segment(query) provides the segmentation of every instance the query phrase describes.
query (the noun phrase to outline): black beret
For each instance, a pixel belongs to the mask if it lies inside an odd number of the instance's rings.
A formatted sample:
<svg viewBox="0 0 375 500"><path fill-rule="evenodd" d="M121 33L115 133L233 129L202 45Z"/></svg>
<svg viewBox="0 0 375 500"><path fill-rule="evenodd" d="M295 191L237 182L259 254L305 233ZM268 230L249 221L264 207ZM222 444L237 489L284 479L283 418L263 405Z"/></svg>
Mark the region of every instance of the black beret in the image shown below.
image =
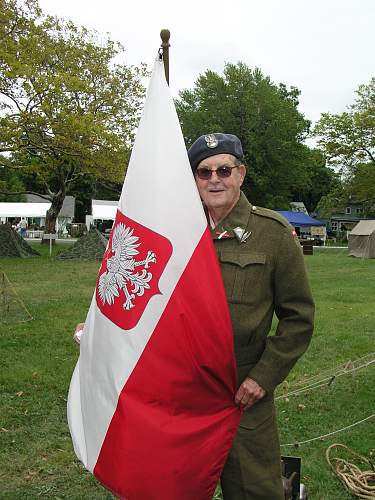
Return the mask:
<svg viewBox="0 0 375 500"><path fill-rule="evenodd" d="M198 165L202 160L215 155L224 153L232 155L239 159L243 159L243 151L241 143L238 137L231 134L215 133L200 136L192 145L188 150L188 155L192 170L195 171Z"/></svg>

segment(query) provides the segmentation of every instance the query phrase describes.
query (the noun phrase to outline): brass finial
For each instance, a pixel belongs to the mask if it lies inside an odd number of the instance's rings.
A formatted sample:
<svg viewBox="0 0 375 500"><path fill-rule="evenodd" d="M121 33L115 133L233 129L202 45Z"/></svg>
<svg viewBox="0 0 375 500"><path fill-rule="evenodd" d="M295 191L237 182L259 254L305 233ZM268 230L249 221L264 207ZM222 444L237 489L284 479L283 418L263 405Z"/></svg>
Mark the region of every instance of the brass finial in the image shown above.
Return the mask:
<svg viewBox="0 0 375 500"><path fill-rule="evenodd" d="M160 36L162 40L162 44L161 44L163 60L164 64L165 74L166 80L169 86L169 49L170 45L169 43L170 35L170 31L167 29L162 29L160 33Z"/></svg>

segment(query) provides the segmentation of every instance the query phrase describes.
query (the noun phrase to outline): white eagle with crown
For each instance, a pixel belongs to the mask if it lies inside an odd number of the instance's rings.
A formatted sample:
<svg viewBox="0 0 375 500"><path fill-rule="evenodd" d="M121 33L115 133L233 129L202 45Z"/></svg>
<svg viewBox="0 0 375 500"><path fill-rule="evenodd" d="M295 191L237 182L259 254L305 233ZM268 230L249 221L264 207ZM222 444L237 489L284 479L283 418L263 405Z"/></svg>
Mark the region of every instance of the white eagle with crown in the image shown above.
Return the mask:
<svg viewBox="0 0 375 500"><path fill-rule="evenodd" d="M111 306L114 302L116 297L120 297L120 291L124 290L125 300L123 307L125 310L129 310L135 306L133 302L136 296L142 296L146 289L151 288L149 283L152 278L152 273L148 271L150 264L156 262L156 255L153 251L149 250L145 259L141 261L136 261L133 257L139 254L138 247L140 246L139 237L133 235L134 230L122 223L120 223L115 226L112 237L111 250L112 255L108 257L106 261L107 271L101 274L98 283L98 293L103 305L107 302ZM143 269L136 271L142 265Z"/></svg>

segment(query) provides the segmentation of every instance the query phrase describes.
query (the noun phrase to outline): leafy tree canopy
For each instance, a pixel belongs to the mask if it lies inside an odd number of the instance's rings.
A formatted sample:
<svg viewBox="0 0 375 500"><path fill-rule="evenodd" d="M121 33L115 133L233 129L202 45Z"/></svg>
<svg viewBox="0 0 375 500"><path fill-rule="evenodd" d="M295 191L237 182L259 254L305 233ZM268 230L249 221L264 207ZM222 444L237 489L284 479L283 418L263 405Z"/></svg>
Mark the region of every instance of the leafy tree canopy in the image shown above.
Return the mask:
<svg viewBox="0 0 375 500"><path fill-rule="evenodd" d="M303 143L309 131L310 123L297 109L300 91L294 87L288 88L283 84L276 85L258 69L253 70L243 63L225 65L224 74L220 75L210 70L199 76L193 89L182 90L176 102L177 110L181 123L185 140L189 147L199 135L215 132L233 133L239 137L243 145L248 174L244 187L253 203L274 208L288 208L288 204L295 195L311 201L312 205L322 195L318 192L310 193L309 189L319 191L313 180L318 168L327 175L324 161L320 161Z"/></svg>
<svg viewBox="0 0 375 500"><path fill-rule="evenodd" d="M357 91L357 98L353 105L349 106L348 111L338 114L323 113L320 119L316 125L313 132L318 138L318 146L325 155L329 165L339 167L342 171L344 175L351 175L355 165L368 162L375 166L375 78L372 78L369 84L365 85L361 85Z"/></svg>
<svg viewBox="0 0 375 500"><path fill-rule="evenodd" d="M39 191L53 202L45 224L53 231L55 220L66 194L72 191L80 178L90 176L110 183L122 181L144 94L141 78L145 75L145 66L133 67L117 62L124 49L121 45L84 28L78 28L73 23L43 14L35 0L28 0L21 5L14 0L0 0L0 141L1 165L10 168L17 168L24 179L30 178Z"/></svg>
<svg viewBox="0 0 375 500"><path fill-rule="evenodd" d="M367 163L359 163L352 166L350 175L346 175L341 181L331 186L331 189L321 199L318 206L320 214L328 218L340 207L344 206L353 202L360 203L362 207L363 211L362 215L366 217L375 217L375 172L374 165L370 162Z"/></svg>

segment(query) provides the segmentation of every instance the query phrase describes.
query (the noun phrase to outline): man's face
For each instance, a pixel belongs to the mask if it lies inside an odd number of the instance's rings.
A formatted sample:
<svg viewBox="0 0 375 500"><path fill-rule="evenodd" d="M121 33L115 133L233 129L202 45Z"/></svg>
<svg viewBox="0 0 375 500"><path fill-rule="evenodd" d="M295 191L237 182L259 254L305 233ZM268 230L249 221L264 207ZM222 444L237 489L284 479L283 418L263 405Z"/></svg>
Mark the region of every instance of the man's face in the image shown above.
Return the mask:
<svg viewBox="0 0 375 500"><path fill-rule="evenodd" d="M246 173L244 164L232 169L230 177L219 177L215 171L208 180L200 179L196 171L195 178L200 196L205 206L210 210L230 211L236 203L240 195L240 189ZM198 165L197 170L202 169L216 170L221 167L227 167L231 168L235 166L235 156L228 154L218 154L203 160Z"/></svg>

